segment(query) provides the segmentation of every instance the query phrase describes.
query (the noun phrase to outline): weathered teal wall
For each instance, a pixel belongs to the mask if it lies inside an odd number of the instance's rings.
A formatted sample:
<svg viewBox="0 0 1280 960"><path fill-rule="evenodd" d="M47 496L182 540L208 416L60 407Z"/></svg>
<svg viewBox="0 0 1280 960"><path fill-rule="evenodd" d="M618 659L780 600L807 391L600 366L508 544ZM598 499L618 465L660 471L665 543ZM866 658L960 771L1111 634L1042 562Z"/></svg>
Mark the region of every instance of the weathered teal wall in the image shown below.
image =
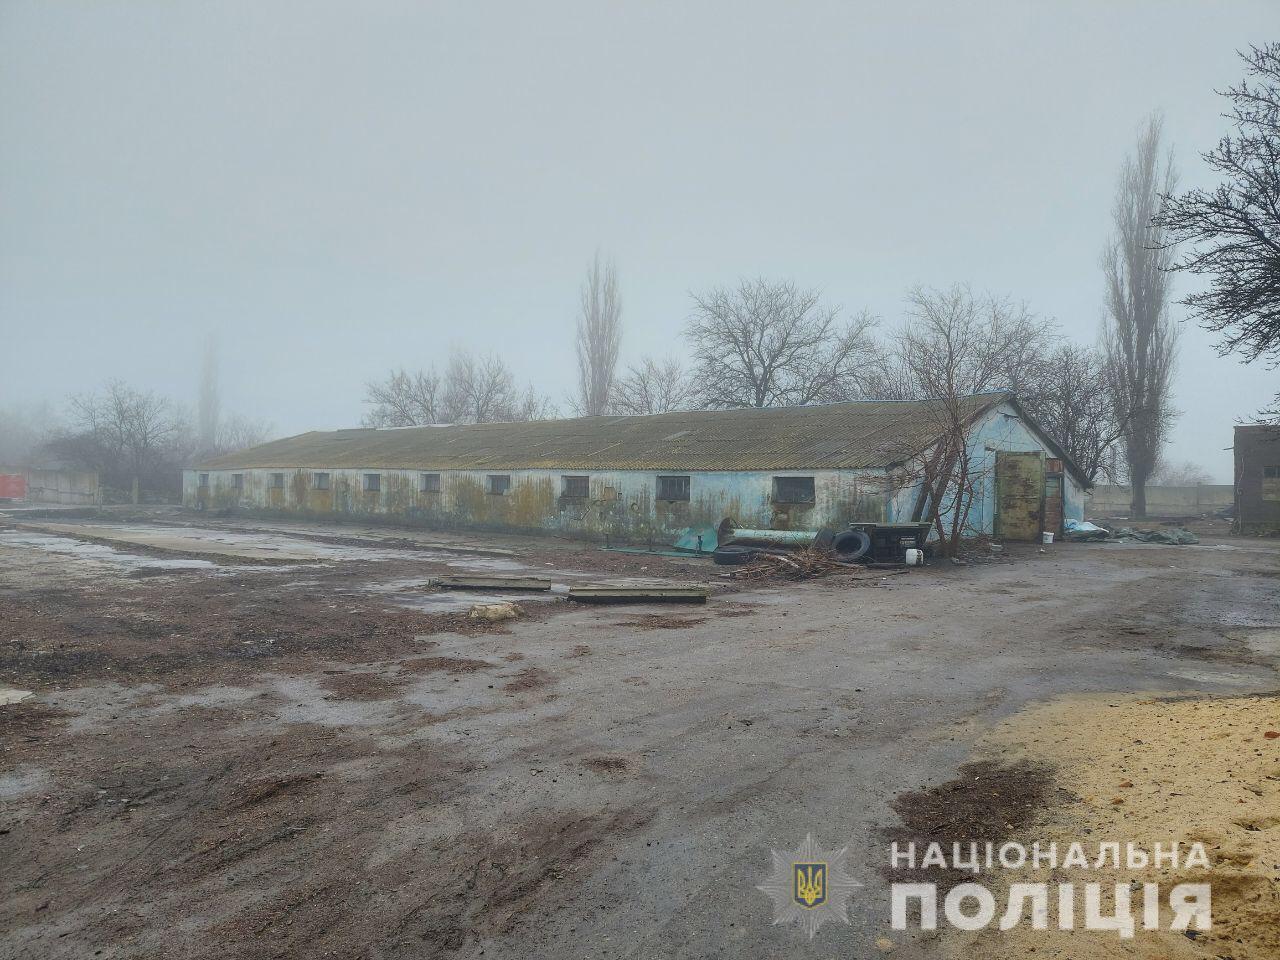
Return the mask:
<svg viewBox="0 0 1280 960"><path fill-rule="evenodd" d="M293 513L302 515L391 518L441 527L536 531L633 540L668 539L692 524L716 524L726 516L752 528L813 529L825 526L840 527L852 521L885 521L889 496L883 471L698 472L690 474L690 500L673 502L655 500L657 472L623 471L566 474L547 470L502 471L511 478L511 488L504 496L487 493L487 471L440 471L440 493L420 492L420 470L297 470L248 469L184 472L184 504L195 509ZM814 476L816 501L808 505L773 502L773 478L785 476ZM578 499L562 496L564 475L589 476L589 497ZM378 473L381 489L376 493L363 492L363 474ZM313 473L329 472L330 490L314 490ZM283 472L283 487L272 488L271 475ZM243 489L234 489L232 475L243 474ZM198 484L201 475L208 475L208 487Z"/></svg>
<svg viewBox="0 0 1280 960"><path fill-rule="evenodd" d="M1012 405L1002 404L989 411L972 429L969 439L970 468L979 474L976 493L966 524L966 535L993 534L996 512L996 496L994 472L996 454L1001 451L1016 452L1043 452L1046 457L1055 456L1021 418ZM1068 472L1064 481L1064 518L1084 519L1085 489ZM918 484L900 486L889 506L890 519L899 522L909 522L919 488ZM953 513L947 510L943 516L943 526L950 529Z"/></svg>
<svg viewBox="0 0 1280 960"><path fill-rule="evenodd" d="M236 471L187 471L184 475L184 503L198 509L292 513L303 515L384 518L439 527L535 531L635 541L668 540L691 524L716 524L725 516L751 528L794 529L840 528L852 521L908 522L917 490L884 470L691 472L689 502L656 501L657 472L526 470L500 471L512 479L506 496L487 493L487 471L440 471L440 492L420 492L420 470L330 469L330 490L314 490L312 470L286 470L282 487L272 489L269 478L280 469L248 469ZM969 515L968 533L992 533L995 514L994 466L996 451L1040 451L1053 456L1008 403L991 409L974 427L970 438L972 463L980 475L979 490ZM778 503L773 500L773 479L782 476L814 476L816 501L808 505ZM1084 491L1069 474L1064 485L1064 516L1081 520L1084 515ZM589 476L589 496L579 499L564 498L562 478L566 475ZM361 479L365 472L380 474L381 491L364 493ZM235 490L232 474L244 474L243 490ZM207 473L209 485L202 489L197 478Z"/></svg>

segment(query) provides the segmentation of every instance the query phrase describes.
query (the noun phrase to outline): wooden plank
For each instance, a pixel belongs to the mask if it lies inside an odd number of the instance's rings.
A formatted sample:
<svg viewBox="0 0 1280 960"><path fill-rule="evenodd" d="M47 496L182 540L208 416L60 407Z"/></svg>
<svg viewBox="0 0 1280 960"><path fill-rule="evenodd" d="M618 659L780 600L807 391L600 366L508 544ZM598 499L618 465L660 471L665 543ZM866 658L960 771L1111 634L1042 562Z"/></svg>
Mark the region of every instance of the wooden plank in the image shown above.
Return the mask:
<svg viewBox="0 0 1280 960"><path fill-rule="evenodd" d="M660 602L665 603L705 603L708 596L708 588L704 586L685 586L670 585L666 586L575 586L570 588L568 595L570 599L582 602L597 603Z"/></svg>
<svg viewBox="0 0 1280 960"><path fill-rule="evenodd" d="M434 581L434 585L447 589L548 591L551 587L552 582L549 577L529 576L466 575L440 577Z"/></svg>

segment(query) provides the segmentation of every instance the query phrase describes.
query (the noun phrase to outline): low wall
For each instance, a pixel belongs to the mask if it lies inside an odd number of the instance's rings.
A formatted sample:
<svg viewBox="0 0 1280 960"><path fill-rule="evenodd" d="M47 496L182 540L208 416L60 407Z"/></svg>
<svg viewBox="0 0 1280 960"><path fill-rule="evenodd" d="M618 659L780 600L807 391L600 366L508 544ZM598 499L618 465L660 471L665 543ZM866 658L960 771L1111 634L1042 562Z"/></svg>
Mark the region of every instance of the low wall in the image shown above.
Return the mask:
<svg viewBox="0 0 1280 960"><path fill-rule="evenodd" d="M56 469L45 469L17 466L0 466L0 474L20 474L26 478L25 502L70 505L94 505L100 502L99 478L97 472Z"/></svg>
<svg viewBox="0 0 1280 960"><path fill-rule="evenodd" d="M1229 484L1187 486L1165 486L1147 485L1146 500L1148 514L1178 516L1212 513L1234 505L1234 487ZM1126 515L1130 512L1132 492L1130 486L1100 485L1095 487L1086 507L1087 516L1103 517L1111 515Z"/></svg>

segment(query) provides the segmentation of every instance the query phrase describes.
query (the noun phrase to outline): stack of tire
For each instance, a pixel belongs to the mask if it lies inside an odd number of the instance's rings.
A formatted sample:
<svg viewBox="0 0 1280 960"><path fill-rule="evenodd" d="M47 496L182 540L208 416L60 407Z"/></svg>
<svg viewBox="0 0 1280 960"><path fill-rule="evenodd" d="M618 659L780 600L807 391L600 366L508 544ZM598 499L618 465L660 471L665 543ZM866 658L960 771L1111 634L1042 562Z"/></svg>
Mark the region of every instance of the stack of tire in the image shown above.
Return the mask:
<svg viewBox="0 0 1280 960"><path fill-rule="evenodd" d="M831 550L839 561L856 562L867 557L871 547L871 540L868 534L860 530L848 530L837 533L825 527L817 533L810 548ZM712 554L713 562L718 565L735 566L749 563L761 554L786 554L796 549L778 545L751 543L740 543L731 538L728 542L719 546Z"/></svg>

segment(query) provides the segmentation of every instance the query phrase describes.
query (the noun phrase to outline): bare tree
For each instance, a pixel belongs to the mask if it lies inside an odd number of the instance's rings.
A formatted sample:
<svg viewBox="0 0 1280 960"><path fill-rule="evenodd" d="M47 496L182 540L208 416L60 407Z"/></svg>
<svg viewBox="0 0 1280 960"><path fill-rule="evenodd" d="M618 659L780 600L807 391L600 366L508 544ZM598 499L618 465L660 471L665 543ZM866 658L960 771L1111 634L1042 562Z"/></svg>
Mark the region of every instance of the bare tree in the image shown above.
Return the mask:
<svg viewBox="0 0 1280 960"><path fill-rule="evenodd" d="M1015 392L1036 378L1055 335L1052 324L1033 315L1025 305L990 296L977 297L966 287L959 285L946 289L917 288L909 295L907 319L886 350L887 387L898 394L887 399L921 399L933 401L917 413L928 420L928 435L938 438L925 450L902 449L896 452L905 465L899 472L898 484L915 490L912 520L933 522L945 552L955 554L964 538L974 532L969 527L970 510L982 489L987 451L975 449L972 433L981 401L974 396L1008 389Z"/></svg>
<svg viewBox="0 0 1280 960"><path fill-rule="evenodd" d="M1188 460L1176 464L1166 463L1161 463L1149 479L1151 483L1164 486L1193 486L1210 484L1214 481L1207 469L1200 464Z"/></svg>
<svg viewBox="0 0 1280 960"><path fill-rule="evenodd" d="M1124 435L1123 423L1117 418L1115 405L1112 401L1104 358L1097 348L1065 344L1046 356L1040 369L1023 387L1019 395L1022 404L1092 483L1102 476L1114 481L1116 445Z"/></svg>
<svg viewBox="0 0 1280 960"><path fill-rule="evenodd" d="M550 398L538 392L533 386L529 385L522 391L516 391L505 421L528 421L554 419L560 416L558 408Z"/></svg>
<svg viewBox="0 0 1280 960"><path fill-rule="evenodd" d="M208 452L215 449L218 441L220 410L219 402L217 345L215 337L211 333L206 339L203 347L197 406L197 426L196 443L199 450Z"/></svg>
<svg viewBox="0 0 1280 960"><path fill-rule="evenodd" d="M1192 293L1181 301L1204 328L1222 335L1222 352L1240 352L1246 363L1262 358L1274 365L1280 362L1280 43L1270 43L1241 55L1253 84L1246 80L1222 93L1232 103L1229 115L1236 132L1221 139L1215 148L1201 156L1224 181L1212 190L1196 189L1178 196L1166 196L1166 206L1155 217L1168 245L1188 242L1187 252L1173 267L1209 279L1210 287ZM1277 394L1273 415L1280 418L1280 398Z"/></svg>
<svg viewBox="0 0 1280 960"><path fill-rule="evenodd" d="M1106 316L1103 339L1109 383L1118 418L1124 425L1125 466L1132 489L1131 513L1138 518L1146 515L1145 484L1159 462L1160 453L1176 415L1171 402L1171 382L1177 354L1177 331L1169 315L1170 287L1174 248L1167 230L1155 222L1162 210L1162 196L1172 194L1177 182L1171 159L1162 157L1162 119L1154 114L1142 129L1134 152L1123 164L1113 210L1115 232L1101 259L1106 283Z"/></svg>
<svg viewBox="0 0 1280 960"><path fill-rule="evenodd" d="M366 383L365 402L374 405L363 421L366 426L389 427L455 423L482 423L554 418L558 414L555 405L531 387L518 390L513 373L496 354L477 356L463 350L455 350L450 356L443 377L433 368L412 373L403 369L391 371L385 380Z"/></svg>
<svg viewBox="0 0 1280 960"><path fill-rule="evenodd" d="M485 423L512 420L517 395L513 373L495 353L477 357L466 351L456 351L450 358L444 377L444 406L449 415L449 422Z"/></svg>
<svg viewBox="0 0 1280 960"><path fill-rule="evenodd" d="M213 452L220 454L235 452L265 443L272 437L273 429L269 423L237 414L222 419L219 423L216 444Z"/></svg>
<svg viewBox="0 0 1280 960"><path fill-rule="evenodd" d="M1057 337L1053 323L1037 316L1023 303L987 294L976 296L967 286L957 285L944 289L917 287L908 296L908 321L897 334L897 361L916 385L920 398L935 399L1000 391L1021 392L1040 375L1047 350Z"/></svg>
<svg viewBox="0 0 1280 960"><path fill-rule="evenodd" d="M434 368L410 374L402 368L391 372L385 380L367 382L365 401L375 406L364 418L364 425L374 427L398 427L444 423L441 378Z"/></svg>
<svg viewBox="0 0 1280 960"><path fill-rule="evenodd" d="M133 502L137 503L143 490L151 489L171 493L176 487L182 464L191 454L190 430L181 413L169 400L150 392L136 390L120 380L110 380L100 393L76 395L71 400L73 430L62 433L49 444L51 452L82 467L99 471L107 485L119 489L131 488Z"/></svg>
<svg viewBox="0 0 1280 960"><path fill-rule="evenodd" d="M599 416L607 412L611 402L622 334L621 307L616 269L611 262L602 263L598 252L588 269L580 294L580 313L577 324L576 345L579 379L576 406L580 416Z"/></svg>
<svg viewBox="0 0 1280 960"><path fill-rule="evenodd" d="M626 375L616 382L612 408L619 413L635 415L654 414L691 409L696 403L696 389L677 358L670 356L660 360L646 355L639 364L629 366Z"/></svg>
<svg viewBox="0 0 1280 960"><path fill-rule="evenodd" d="M839 307L822 305L818 291L800 289L792 282L773 282L759 278L741 281L736 288L720 288L693 297L695 309L684 334L693 347L700 402L707 407L758 407L807 404L849 399L860 395L858 376L862 352L871 348L869 333L875 321L865 313L844 324L839 321Z"/></svg>

